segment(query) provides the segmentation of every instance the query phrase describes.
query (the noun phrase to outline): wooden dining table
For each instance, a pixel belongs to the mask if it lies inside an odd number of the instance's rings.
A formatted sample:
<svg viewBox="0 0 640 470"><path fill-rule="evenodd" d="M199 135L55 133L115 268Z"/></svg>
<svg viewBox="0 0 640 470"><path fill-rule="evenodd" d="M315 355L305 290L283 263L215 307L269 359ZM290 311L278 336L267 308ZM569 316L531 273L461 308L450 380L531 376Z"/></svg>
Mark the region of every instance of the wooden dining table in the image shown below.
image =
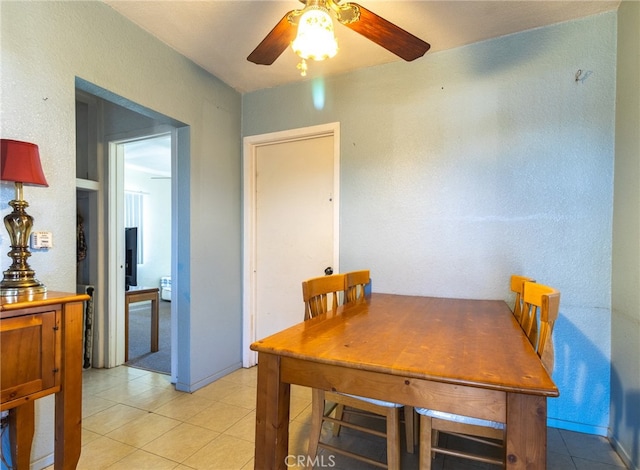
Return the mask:
<svg viewBox="0 0 640 470"><path fill-rule="evenodd" d="M288 437L290 390L292 384L359 395L419 407L423 407L506 423L505 461L507 469L541 470L546 468L547 397L558 397L559 392L506 303L501 300L471 300L372 293L364 302L342 306L336 310L298 324L252 344L251 349L258 352L257 403L256 413L255 470L284 469L288 461Z"/></svg>

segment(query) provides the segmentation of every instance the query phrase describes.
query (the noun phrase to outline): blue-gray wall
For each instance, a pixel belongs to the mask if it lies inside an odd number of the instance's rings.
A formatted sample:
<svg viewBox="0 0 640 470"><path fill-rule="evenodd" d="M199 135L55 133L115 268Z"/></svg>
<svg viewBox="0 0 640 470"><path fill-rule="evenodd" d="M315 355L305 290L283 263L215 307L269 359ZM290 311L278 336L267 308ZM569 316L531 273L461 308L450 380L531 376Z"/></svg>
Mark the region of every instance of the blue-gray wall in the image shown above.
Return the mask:
<svg viewBox="0 0 640 470"><path fill-rule="evenodd" d="M337 121L341 127L340 265L342 270L370 268L376 291L423 295L510 299L509 277L513 272L530 276L561 291L561 315L555 329L556 363L553 377L561 392L560 398L549 400L549 423L557 427L605 435L609 424L611 261L616 51L616 12L612 12L425 56L412 63L393 63L326 79L267 89L243 95L243 136ZM316 110L313 98L323 94L324 106Z"/></svg>
<svg viewBox="0 0 640 470"><path fill-rule="evenodd" d="M509 299L507 280L511 272L529 275L562 290L561 317L556 327L557 360L554 375L562 396L549 402L550 424L604 435L609 425L609 394L612 398L611 424L615 438L638 467L638 304L637 209L637 177L616 194L616 240L623 239L614 262L614 283L626 297L614 302L613 332L611 317L614 134L619 177L638 172L638 117L631 100L614 128L616 63L632 77L619 80L618 103L638 98L638 5L624 1L619 14L609 13L426 56L413 63L396 63L313 82L259 91L242 96L98 2L1 2L0 7L2 81L0 87L2 137L26 140L39 144L49 187L24 189L38 230L52 230L56 248L30 258L38 276L51 290L75 290L75 77L80 78L190 126L180 145L192 153L185 173L176 174L182 208L178 216L188 238L179 246L179 270L189 282L179 288L181 338L189 345L179 377L182 388L195 388L239 365L241 353L240 198L240 137L334 121L341 121L341 268L371 268L377 291ZM39 418L34 460L46 458L51 454L52 406L46 399L38 402ZM11 184L0 184L2 216L13 193ZM8 251L6 233L0 233L0 252ZM616 50L617 21L622 27ZM629 270L631 278L618 284Z"/></svg>
<svg viewBox="0 0 640 470"><path fill-rule="evenodd" d="M618 10L618 45L615 158L615 181L613 231L612 316L612 351L610 431L612 441L632 469L640 469L640 152L640 2L624 1Z"/></svg>
<svg viewBox="0 0 640 470"><path fill-rule="evenodd" d="M48 230L53 233L54 249L34 254L29 261L39 278L50 290L76 291L75 98L76 78L188 125L178 145L190 152L190 161L181 161L175 176L180 183L178 198L180 241L178 271L183 282L174 287L173 294L178 306L178 332L181 350L177 387L182 390L193 390L239 367L241 363L241 147L240 129L241 95L228 86L124 18L102 2L45 2L1 1L0 6L1 54L0 115L1 137L30 141L39 145L43 168L50 187L25 187L25 194L36 230ZM52 399L37 401L38 421L33 453L34 467L41 468L50 462L52 448ZM1 183L0 207L2 217L8 212L7 201L13 198L13 184ZM0 233L0 254L9 252L7 232ZM11 260L3 254L0 264L2 271L9 266Z"/></svg>

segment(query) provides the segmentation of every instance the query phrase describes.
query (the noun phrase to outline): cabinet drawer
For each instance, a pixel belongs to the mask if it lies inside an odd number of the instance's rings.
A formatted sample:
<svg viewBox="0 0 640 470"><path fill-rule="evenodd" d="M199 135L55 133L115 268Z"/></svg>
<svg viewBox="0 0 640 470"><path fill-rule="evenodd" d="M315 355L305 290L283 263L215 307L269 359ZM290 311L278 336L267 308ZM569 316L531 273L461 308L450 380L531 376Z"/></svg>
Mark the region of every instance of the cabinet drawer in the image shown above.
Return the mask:
<svg viewBox="0 0 640 470"><path fill-rule="evenodd" d="M3 405L3 409L11 407L7 402L13 402L29 395L33 398L56 391L60 383L60 318L60 310L53 310L8 318L3 318L0 322L0 367L1 401Z"/></svg>

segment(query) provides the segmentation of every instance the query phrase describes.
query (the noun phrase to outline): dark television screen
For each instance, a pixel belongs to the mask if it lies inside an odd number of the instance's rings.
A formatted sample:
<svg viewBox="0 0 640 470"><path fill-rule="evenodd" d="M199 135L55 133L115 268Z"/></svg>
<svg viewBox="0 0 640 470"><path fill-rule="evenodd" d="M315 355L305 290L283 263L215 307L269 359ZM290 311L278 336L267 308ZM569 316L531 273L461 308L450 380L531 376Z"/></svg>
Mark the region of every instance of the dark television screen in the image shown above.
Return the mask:
<svg viewBox="0 0 640 470"><path fill-rule="evenodd" d="M125 228L125 286L128 291L130 286L137 286L137 227Z"/></svg>

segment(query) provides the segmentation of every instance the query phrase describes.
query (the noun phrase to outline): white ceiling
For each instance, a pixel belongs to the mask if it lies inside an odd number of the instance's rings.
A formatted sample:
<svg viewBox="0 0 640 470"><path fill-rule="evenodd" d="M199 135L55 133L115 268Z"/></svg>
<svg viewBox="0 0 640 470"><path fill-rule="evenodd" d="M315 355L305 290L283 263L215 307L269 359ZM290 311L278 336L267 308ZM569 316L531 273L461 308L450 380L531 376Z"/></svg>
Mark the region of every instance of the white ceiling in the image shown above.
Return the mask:
<svg viewBox="0 0 640 470"><path fill-rule="evenodd" d="M152 178L171 178L171 134L166 134L145 139L128 142L124 144L124 149L125 169L134 170L146 173Z"/></svg>
<svg viewBox="0 0 640 470"><path fill-rule="evenodd" d="M257 1L233 0L194 1L178 0L160 1L102 0L108 5L241 93L248 92L312 78L321 75L332 75L401 59L344 26L336 23L335 28L340 50L334 58L323 62L310 62L308 77L301 77L296 67L299 60L289 48L270 66L256 65L245 59L288 11L304 7L298 0L283 1L261 0ZM617 9L620 0L581 1L577 0L499 0L495 1L431 0L415 1L393 0L358 0L361 5L431 44L431 48L425 56L440 51L484 40Z"/></svg>
<svg viewBox="0 0 640 470"><path fill-rule="evenodd" d="M287 12L304 6L299 1L197 0L102 0L108 5L241 93L313 78L322 75L332 75L394 61L402 60L374 43L336 22L335 29L340 49L335 58L326 61L310 63L307 77L301 77L296 68L298 59L289 48L270 66L256 65L245 59ZM616 9L621 0L580 1L576 0L498 0L494 1L432 0L415 1L393 0L358 0L363 6L431 44L431 48L425 55L484 40ZM170 176L170 138L166 137L128 144L126 163L128 167L144 168L155 177Z"/></svg>

